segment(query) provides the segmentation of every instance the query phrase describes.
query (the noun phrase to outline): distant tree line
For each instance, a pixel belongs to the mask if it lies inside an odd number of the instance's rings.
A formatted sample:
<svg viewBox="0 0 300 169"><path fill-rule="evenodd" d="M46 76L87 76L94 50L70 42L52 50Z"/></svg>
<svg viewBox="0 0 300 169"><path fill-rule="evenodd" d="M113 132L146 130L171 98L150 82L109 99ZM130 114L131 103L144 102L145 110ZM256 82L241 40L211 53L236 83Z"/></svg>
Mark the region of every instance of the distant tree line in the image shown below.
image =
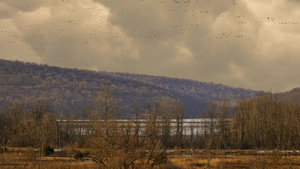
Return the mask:
<svg viewBox="0 0 300 169"><path fill-rule="evenodd" d="M69 116L56 112L54 108L42 101L36 101L31 104L13 103L6 106L0 113L0 122L1 144L4 151L7 146L22 147L33 147L40 148L47 145L57 148L73 146L91 149L89 156L103 168L115 168L117 164L125 168L133 167L142 164L152 166L163 163L166 159L166 150L175 148L210 149L269 149L292 150L300 148L300 105L292 100L284 100L275 94L265 94L249 99L238 100L232 110L228 100L210 102L205 113L205 127L202 134L196 134L192 133L188 136L184 135L183 122L185 111L182 102L168 97L160 98L152 104L147 99L144 103L136 102L131 108L131 114L120 124L121 100L114 96L115 86L102 86L95 98L93 104L82 111L76 111ZM171 132L171 119L176 121L175 134ZM78 120L87 120L86 124ZM143 161L137 164L136 160ZM196 130L191 127L191 131Z"/></svg>

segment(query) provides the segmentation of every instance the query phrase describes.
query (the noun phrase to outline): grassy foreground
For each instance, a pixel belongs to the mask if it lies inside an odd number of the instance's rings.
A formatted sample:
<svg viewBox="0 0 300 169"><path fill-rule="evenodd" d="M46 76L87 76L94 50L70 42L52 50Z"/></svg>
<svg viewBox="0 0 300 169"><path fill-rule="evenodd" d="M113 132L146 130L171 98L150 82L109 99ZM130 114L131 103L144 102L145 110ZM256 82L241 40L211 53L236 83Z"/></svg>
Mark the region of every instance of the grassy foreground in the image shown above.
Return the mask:
<svg viewBox="0 0 300 169"><path fill-rule="evenodd" d="M281 169L300 169L300 153L291 155L279 153L274 151L263 154L253 154L257 151L242 151L238 150L228 153L225 151L214 151L209 155L204 151L199 150L197 153L186 150L182 150L180 151L172 151L168 153L168 159L166 163L159 166L154 166L154 168L171 169L205 169L203 168L222 169L232 168L241 169L272 169L276 168ZM71 156L74 149L64 149L64 153L55 153L47 157L38 157L38 152L30 148L24 149L10 148L8 152L0 153L0 168L7 169L29 168L32 169L38 168L51 169L55 168L60 169L88 169L99 168L95 162L86 157L79 160ZM149 168L140 161L134 167L138 169Z"/></svg>

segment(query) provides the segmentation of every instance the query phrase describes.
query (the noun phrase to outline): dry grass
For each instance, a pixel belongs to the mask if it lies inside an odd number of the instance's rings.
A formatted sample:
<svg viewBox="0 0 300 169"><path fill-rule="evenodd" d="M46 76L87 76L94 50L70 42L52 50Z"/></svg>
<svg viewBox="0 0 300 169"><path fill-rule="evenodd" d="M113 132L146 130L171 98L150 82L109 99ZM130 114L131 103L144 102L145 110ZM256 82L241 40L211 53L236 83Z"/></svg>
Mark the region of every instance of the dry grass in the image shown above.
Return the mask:
<svg viewBox="0 0 300 169"><path fill-rule="evenodd" d="M15 149L10 149L9 152L0 154L0 168L7 169L19 169L23 168L38 169L38 168L49 169L91 169L98 168L97 164L88 159L80 160L76 160L71 157L58 157L54 155L53 157L38 157L38 153L32 149L22 149L22 151ZM268 155L241 155L245 153L242 152L237 155L225 155L222 153L214 153L210 158L210 168L215 169L228 169L226 168L235 169L269 169L273 168L282 169L300 169L300 155L294 156L280 155L275 153ZM160 166L156 166L155 168L164 169L202 169L209 168L208 165L207 156L204 154L200 154L186 155L181 153L176 155L176 153L168 156L168 162ZM140 165L137 163L135 167L138 168L149 168L149 166Z"/></svg>
<svg viewBox="0 0 300 169"><path fill-rule="evenodd" d="M220 156L216 157L217 156L210 158L210 167L213 168L249 168L249 164L252 163L250 159L243 156ZM178 157L180 156L175 156L169 159L175 166L179 166L180 168L195 169L202 169L209 168L207 157L208 156L199 155L197 156L191 156L185 157L187 156Z"/></svg>
<svg viewBox="0 0 300 169"><path fill-rule="evenodd" d="M95 169L99 167L93 162L89 161L76 161L72 159L68 158L58 158L52 159L42 158L32 161L27 161L24 159L19 159L20 160L14 159L4 161L0 161L0 168L6 169L10 169L14 168L15 169L19 168L38 169L38 168L53 169L57 168L62 169L81 169L85 168L86 169L90 168L91 169L95 168Z"/></svg>
<svg viewBox="0 0 300 169"><path fill-rule="evenodd" d="M19 151L8 151L10 152L0 154L0 168L3 169L35 169L43 168L44 169L76 169L83 169L81 168L89 169L98 168L98 166L93 162L89 160L75 160L74 158L68 157L38 157L38 152L33 151L29 149L25 149L27 150Z"/></svg>
<svg viewBox="0 0 300 169"><path fill-rule="evenodd" d="M210 168L215 169L229 169L227 168L234 169L276 169L274 168L283 169L300 169L300 156L291 156L287 157L283 156L250 156L240 155L236 156L228 155L220 155L211 157L210 164ZM170 157L169 160L174 166L178 166L179 168L190 169L204 169L209 168L207 156L201 155L196 156L178 156Z"/></svg>

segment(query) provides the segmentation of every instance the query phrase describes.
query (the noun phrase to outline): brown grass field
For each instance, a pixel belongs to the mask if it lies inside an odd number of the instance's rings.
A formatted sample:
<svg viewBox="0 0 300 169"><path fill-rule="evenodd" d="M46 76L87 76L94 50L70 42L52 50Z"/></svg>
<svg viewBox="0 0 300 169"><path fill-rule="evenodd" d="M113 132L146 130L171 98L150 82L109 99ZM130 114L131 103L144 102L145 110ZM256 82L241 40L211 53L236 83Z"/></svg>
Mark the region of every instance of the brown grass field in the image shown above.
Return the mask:
<svg viewBox="0 0 300 169"><path fill-rule="evenodd" d="M254 154L258 151L244 151L238 150L229 152L223 151L213 151L209 157L205 151L199 151L197 153L185 150L178 151L176 150L169 153L167 163L155 167L153 168L172 169L203 169L207 168L218 169L286 169L300 169L300 153L291 155L289 154L281 154L276 151L274 151L264 154ZM39 157L37 152L30 148L26 149L10 148L8 152L0 153L0 169L18 169L24 168L37 169L41 168L46 169L93 169L99 168L96 163L87 158L80 160L76 160L70 155L69 150L64 150L65 154L62 156L56 153L48 157ZM138 164L137 163L136 168L149 168L144 165ZM208 165L208 159L210 159L210 165Z"/></svg>

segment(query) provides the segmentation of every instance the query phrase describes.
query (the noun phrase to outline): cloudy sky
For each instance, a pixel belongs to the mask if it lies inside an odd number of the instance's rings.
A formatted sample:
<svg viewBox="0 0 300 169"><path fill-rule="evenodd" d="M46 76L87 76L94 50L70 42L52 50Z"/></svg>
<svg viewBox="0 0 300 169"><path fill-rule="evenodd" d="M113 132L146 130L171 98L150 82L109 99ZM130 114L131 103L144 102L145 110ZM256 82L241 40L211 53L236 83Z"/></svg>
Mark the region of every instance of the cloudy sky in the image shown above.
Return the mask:
<svg viewBox="0 0 300 169"><path fill-rule="evenodd" d="M0 58L4 59L26 61L63 67L118 72L124 72L184 78L208 82L220 83L236 87L277 92L289 90L300 85L300 0L294 0L25 0L0 0Z"/></svg>

